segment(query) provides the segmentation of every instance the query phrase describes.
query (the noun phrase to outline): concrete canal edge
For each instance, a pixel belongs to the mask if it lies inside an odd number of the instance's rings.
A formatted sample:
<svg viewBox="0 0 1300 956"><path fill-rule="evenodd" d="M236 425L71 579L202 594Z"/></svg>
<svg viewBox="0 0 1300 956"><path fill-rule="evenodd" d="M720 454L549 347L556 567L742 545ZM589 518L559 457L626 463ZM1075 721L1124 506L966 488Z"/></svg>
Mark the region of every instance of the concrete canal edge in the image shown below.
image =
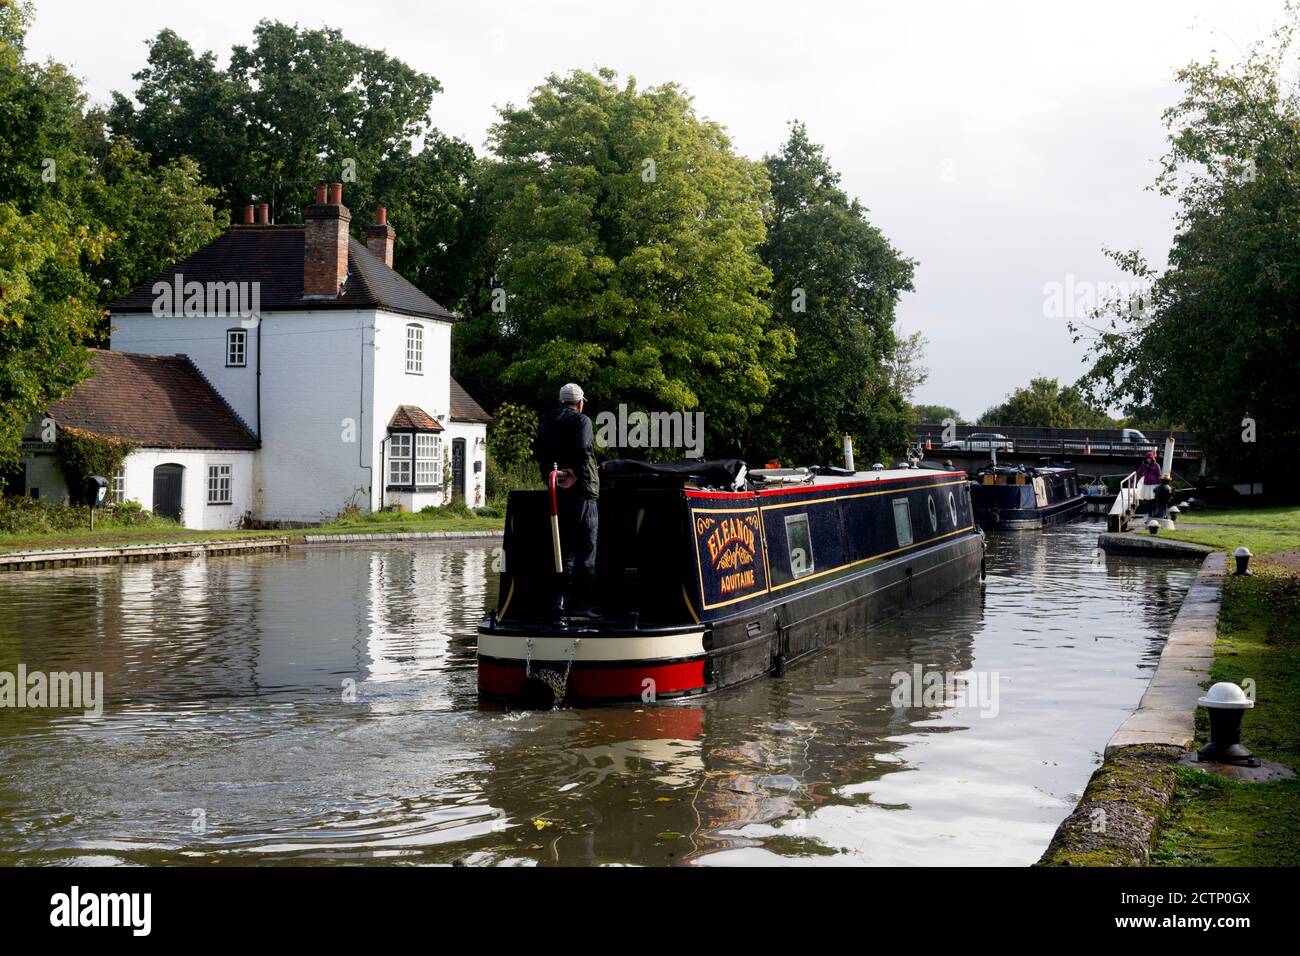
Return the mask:
<svg viewBox="0 0 1300 956"><path fill-rule="evenodd" d="M324 534L303 536L300 540L295 541L295 545L308 546L327 544L342 544L360 542L426 540L481 539L502 538L505 530L481 530L479 531L443 531L372 533L354 534Z"/></svg>
<svg viewBox="0 0 1300 956"><path fill-rule="evenodd" d="M503 531L486 530L482 531L445 531L283 536L209 541L199 541L41 550L0 553L0 573L8 571L27 571L163 560L183 559L206 556L288 550L292 547L307 547L390 541L476 539L502 538Z"/></svg>
<svg viewBox="0 0 1300 956"><path fill-rule="evenodd" d="M22 571L185 558L223 554L288 550L289 540L288 536L271 538L199 541L59 549L0 553L0 571Z"/></svg>
<svg viewBox="0 0 1300 956"><path fill-rule="evenodd" d="M1060 825L1037 866L1145 866L1177 786L1176 763L1194 747L1196 704L1212 667L1226 558L1222 552L1207 555L1172 625L1156 669L1136 711L1123 722L1107 743L1103 765L1093 774L1077 807Z"/></svg>
<svg viewBox="0 0 1300 956"><path fill-rule="evenodd" d="M1142 532L1104 532L1098 536L1098 546L1107 553L1140 557L1202 559L1214 553L1215 548L1161 537Z"/></svg>

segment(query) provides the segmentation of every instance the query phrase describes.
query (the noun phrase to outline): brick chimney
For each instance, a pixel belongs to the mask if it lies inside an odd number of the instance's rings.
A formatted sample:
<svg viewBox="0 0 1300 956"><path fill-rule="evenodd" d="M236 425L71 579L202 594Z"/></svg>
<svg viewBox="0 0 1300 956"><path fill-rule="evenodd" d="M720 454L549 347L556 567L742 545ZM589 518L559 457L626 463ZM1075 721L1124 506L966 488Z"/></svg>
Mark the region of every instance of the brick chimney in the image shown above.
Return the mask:
<svg viewBox="0 0 1300 956"><path fill-rule="evenodd" d="M304 283L303 294L305 298L336 298L340 293L347 278L350 212L342 203L342 183L319 184L316 189L315 202L305 209L304 262Z"/></svg>
<svg viewBox="0 0 1300 956"><path fill-rule="evenodd" d="M395 232L387 222L386 207L379 207L376 212L376 223L367 228L367 246L370 252L391 268L393 264L393 256Z"/></svg>

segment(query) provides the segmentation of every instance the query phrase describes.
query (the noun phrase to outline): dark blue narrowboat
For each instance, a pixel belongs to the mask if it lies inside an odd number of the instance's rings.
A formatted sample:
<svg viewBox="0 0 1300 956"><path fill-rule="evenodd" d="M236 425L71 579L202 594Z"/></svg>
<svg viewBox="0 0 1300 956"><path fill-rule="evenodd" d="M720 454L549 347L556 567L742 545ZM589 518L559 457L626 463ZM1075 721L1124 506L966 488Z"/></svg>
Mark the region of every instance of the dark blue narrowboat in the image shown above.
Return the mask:
<svg viewBox="0 0 1300 956"><path fill-rule="evenodd" d="M991 465L977 471L971 482L971 495L976 521L983 526L1007 530L1037 529L1049 524L1073 520L1084 512L1086 499L1079 485L1076 469L1066 466Z"/></svg>
<svg viewBox="0 0 1300 956"><path fill-rule="evenodd" d="M553 609L560 579L554 570L547 491L514 492L509 497L498 603L478 630L478 685L481 696L537 706L664 701L702 694L773 674L849 634L859 633L882 618L937 598L979 576L985 541L974 519L966 473L908 468L854 473L836 469L746 472L742 462L697 462L663 465L621 461L602 465L597 570L598 618L556 619Z"/></svg>

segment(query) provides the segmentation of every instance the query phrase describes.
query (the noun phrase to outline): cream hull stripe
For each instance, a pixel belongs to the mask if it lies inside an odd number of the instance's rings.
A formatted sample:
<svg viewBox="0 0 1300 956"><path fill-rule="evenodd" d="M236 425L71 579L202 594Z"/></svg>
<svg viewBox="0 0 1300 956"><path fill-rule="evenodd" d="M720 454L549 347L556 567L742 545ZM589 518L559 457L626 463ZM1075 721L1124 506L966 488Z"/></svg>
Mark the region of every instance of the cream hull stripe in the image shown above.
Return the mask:
<svg viewBox="0 0 1300 956"><path fill-rule="evenodd" d="M574 661L635 661L694 658L704 654L703 631L683 634L635 637L601 637L597 635L579 635ZM480 634L478 638L478 652L480 656L523 661L529 656L528 638L520 636ZM532 660L565 661L573 654L574 637L533 637L531 656Z"/></svg>

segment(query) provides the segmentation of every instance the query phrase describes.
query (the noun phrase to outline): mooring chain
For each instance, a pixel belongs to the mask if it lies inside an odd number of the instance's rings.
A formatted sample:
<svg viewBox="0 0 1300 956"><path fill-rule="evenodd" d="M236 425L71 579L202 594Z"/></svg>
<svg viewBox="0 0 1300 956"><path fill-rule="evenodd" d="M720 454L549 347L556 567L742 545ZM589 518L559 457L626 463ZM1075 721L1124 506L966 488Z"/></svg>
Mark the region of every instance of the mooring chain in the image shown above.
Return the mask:
<svg viewBox="0 0 1300 956"><path fill-rule="evenodd" d="M581 638L575 638L571 644L564 674L561 675L550 669L543 669L539 671L537 677L549 687L553 694L554 706L559 706L566 696L567 685L577 650Z"/></svg>
<svg viewBox="0 0 1300 956"><path fill-rule="evenodd" d="M531 676L531 657L533 646L533 639L529 638L526 643L527 653L526 651L525 672L525 679Z"/></svg>

